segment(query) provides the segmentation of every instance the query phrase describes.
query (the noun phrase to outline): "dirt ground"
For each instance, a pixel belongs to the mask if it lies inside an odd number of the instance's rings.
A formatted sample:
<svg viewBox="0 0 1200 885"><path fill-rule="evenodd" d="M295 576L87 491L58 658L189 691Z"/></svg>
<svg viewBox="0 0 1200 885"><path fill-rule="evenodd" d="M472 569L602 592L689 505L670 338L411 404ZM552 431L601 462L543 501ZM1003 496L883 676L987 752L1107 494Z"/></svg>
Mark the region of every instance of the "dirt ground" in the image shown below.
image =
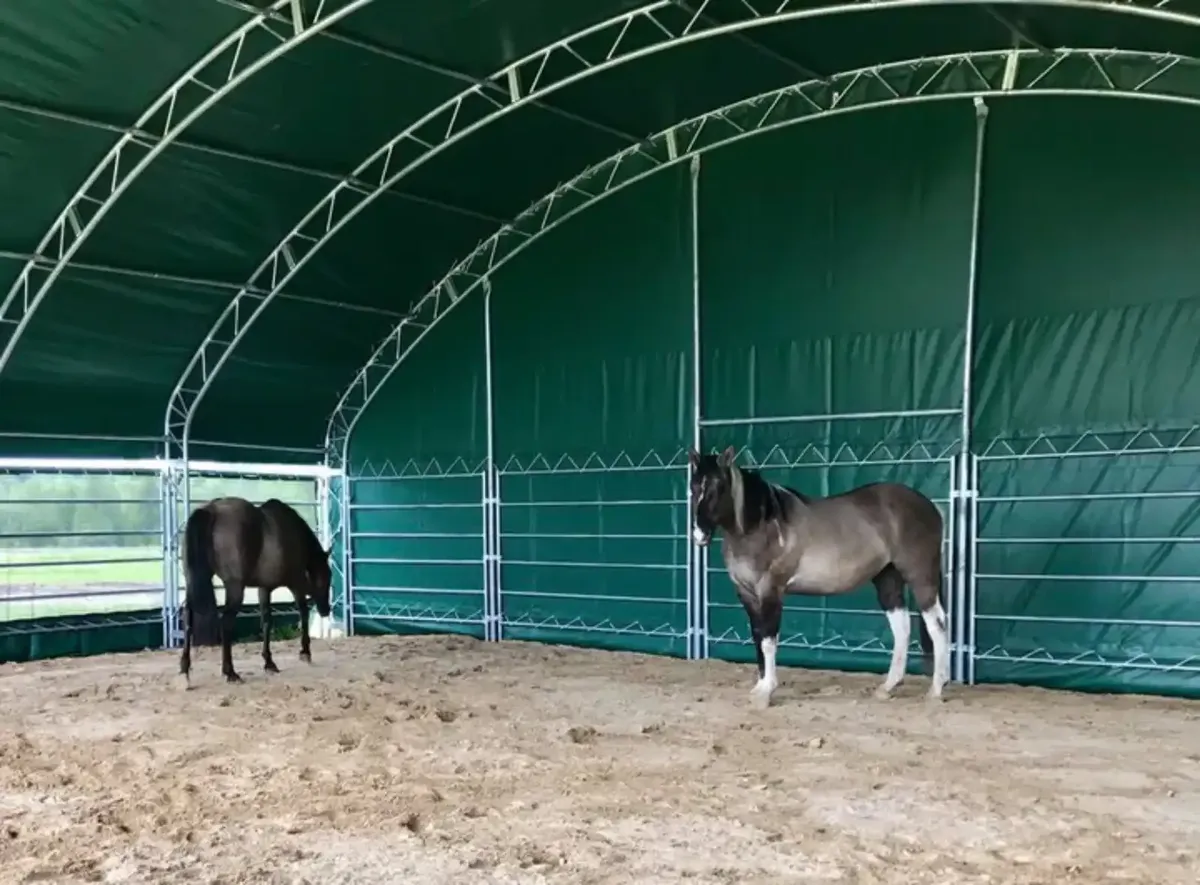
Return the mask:
<svg viewBox="0 0 1200 885"><path fill-rule="evenodd" d="M200 652L189 692L179 688L174 653L147 653L0 667L0 883L225 883L457 885L480 883L914 883L1189 883L1200 881L1200 704L1152 699L1085 696L1026 689L949 687L947 702L931 710L923 700L926 680L913 676L890 702L871 697L877 677L785 670L774 707L755 712L748 702L753 667L444 637L319 640L311 668L298 661L295 643L276 643L279 676L262 673L255 644L236 648L244 685L225 685L215 649Z"/></svg>

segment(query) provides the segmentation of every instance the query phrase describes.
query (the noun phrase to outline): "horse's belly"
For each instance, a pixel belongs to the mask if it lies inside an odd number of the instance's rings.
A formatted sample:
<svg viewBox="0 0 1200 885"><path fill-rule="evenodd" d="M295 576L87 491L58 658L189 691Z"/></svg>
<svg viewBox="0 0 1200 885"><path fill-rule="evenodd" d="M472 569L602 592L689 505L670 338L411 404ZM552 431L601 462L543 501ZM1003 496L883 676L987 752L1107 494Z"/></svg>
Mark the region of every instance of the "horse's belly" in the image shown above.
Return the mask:
<svg viewBox="0 0 1200 885"><path fill-rule="evenodd" d="M870 557L848 557L832 552L811 550L804 553L788 583L788 592L810 594L833 594L851 590L877 574L886 563L875 564Z"/></svg>

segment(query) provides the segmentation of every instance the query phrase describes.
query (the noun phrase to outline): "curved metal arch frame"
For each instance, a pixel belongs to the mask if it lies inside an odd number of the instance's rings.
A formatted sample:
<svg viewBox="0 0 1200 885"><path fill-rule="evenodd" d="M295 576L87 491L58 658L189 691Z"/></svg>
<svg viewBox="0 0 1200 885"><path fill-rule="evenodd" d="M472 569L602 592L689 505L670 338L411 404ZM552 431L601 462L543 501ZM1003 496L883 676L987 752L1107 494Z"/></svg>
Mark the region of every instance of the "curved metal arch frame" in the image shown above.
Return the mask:
<svg viewBox="0 0 1200 885"><path fill-rule="evenodd" d="M306 19L297 0L274 0L214 46L172 83L116 142L77 189L39 243L0 303L0 373L4 370L29 323L62 271L117 201L160 154L195 121L256 72L374 0L349 0L342 6L326 11L326 0ZM274 18L284 9L291 13L292 33L277 33ZM261 30L272 42L256 47L251 38ZM216 86L204 79L206 75L221 81Z"/></svg>
<svg viewBox="0 0 1200 885"><path fill-rule="evenodd" d="M1168 53L1076 48L1047 52L1020 49L954 54L909 60L842 72L825 81L812 80L769 92L709 111L661 131L638 148L627 148L594 165L541 198L473 250L420 299L376 349L345 390L329 419L325 445L328 464L345 470L349 462L349 445L357 422L380 389L431 329L477 287L491 288L491 275L543 236L595 204L641 180L723 146L788 126L866 110L944 100L1046 95L1137 99L1200 107L1200 59ZM1190 94L1179 87L1172 91L1160 85L1166 73L1182 64L1195 69L1197 75ZM1113 70L1114 62L1137 62L1137 72ZM1091 78L1098 84L1088 87L1065 85Z"/></svg>
<svg viewBox="0 0 1200 885"><path fill-rule="evenodd" d="M438 106L404 129L357 166L348 179L333 187L276 245L226 307L198 347L171 393L163 423L168 457L187 458L192 421L211 384L252 325L278 294L330 239L372 202L439 153L493 122L560 89L607 70L682 45L717 36L730 35L773 24L856 13L917 7L970 5L974 0L854 0L818 7L796 8L803 0L773 0L774 12L761 13L750 0L741 0L740 7L747 17L733 22L701 23L712 0L703 0L694 11L682 7L673 0L659 0L571 34L507 66ZM1200 26L1200 16L1164 9L1154 0L995 0L991 5L1033 5L1114 12L1190 26ZM644 44L635 42L629 32L637 21L651 25L663 38ZM546 72L551 62L569 57L578 68L558 78ZM507 86L509 102L497 101L484 90L494 84ZM626 150L641 153L645 142L638 142ZM599 47L589 50L584 43L594 43Z"/></svg>

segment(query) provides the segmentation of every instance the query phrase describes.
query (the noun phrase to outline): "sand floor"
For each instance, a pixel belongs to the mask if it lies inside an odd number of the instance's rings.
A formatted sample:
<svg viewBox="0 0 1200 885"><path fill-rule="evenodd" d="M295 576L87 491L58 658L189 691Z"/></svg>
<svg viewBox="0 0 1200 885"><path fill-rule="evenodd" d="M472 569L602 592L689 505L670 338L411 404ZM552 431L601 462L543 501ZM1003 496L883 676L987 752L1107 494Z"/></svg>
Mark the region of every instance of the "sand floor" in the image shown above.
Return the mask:
<svg viewBox="0 0 1200 885"><path fill-rule="evenodd" d="M913 676L890 702L872 698L876 677L784 670L775 707L755 712L748 702L753 667L445 637L318 640L311 668L297 661L295 643L276 643L279 676L263 674L254 644L235 649L245 684L228 687L221 679L216 649L199 652L191 691L180 691L173 652L0 666L0 883L271 883L325 885L521 883L1014 883L1189 883L1200 881L1200 705L1158 699L1085 696L1029 689L948 687L948 701L931 710L922 699L927 680Z"/></svg>

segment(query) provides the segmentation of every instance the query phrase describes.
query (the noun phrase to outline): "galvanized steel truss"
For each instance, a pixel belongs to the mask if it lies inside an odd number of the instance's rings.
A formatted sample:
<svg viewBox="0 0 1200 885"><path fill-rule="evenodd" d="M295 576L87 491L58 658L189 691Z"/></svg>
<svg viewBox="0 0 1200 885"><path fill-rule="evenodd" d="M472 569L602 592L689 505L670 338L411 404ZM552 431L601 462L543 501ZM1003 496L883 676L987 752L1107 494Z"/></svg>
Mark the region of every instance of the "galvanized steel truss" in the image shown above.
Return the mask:
<svg viewBox="0 0 1200 885"><path fill-rule="evenodd" d="M712 0L686 6L671 0L658 0L569 35L505 67L442 103L380 146L320 200L269 253L204 338L172 392L165 419L166 433L171 445L185 451L193 417L220 370L249 329L274 298L320 249L360 212L438 154L467 137L524 106L541 102L546 96L608 70L683 45L718 36L746 36L755 29L777 24L881 10L943 4L943 0L870 0L803 8L800 0L740 0L737 20L722 22L708 15ZM1162 2L1137 4L1124 0L1030 0L1025 5L1101 10L1199 26L1200 17L1171 11ZM1015 5L1021 0L1000 0L987 6ZM644 149L639 141L627 149L636 155ZM754 43L759 52L770 52Z"/></svg>

